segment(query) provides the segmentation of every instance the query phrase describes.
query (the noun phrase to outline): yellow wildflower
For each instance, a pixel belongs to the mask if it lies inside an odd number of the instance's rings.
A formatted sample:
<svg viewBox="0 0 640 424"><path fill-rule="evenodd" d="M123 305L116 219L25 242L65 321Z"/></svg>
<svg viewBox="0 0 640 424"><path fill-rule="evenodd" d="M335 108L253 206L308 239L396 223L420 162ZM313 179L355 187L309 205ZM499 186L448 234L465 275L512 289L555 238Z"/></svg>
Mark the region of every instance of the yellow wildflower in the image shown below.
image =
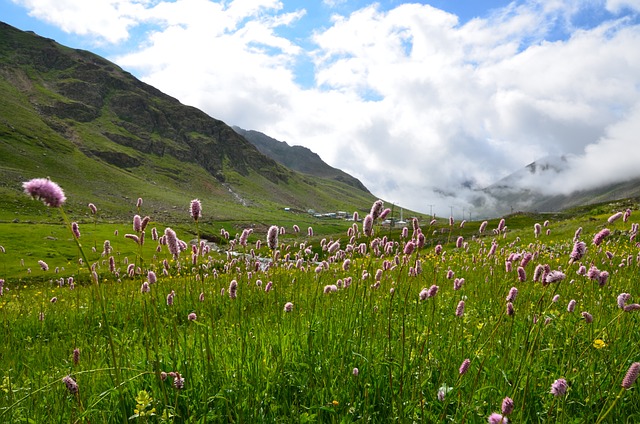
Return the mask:
<svg viewBox="0 0 640 424"><path fill-rule="evenodd" d="M594 348L599 349L606 347L608 345L601 339L595 339L593 343Z"/></svg>

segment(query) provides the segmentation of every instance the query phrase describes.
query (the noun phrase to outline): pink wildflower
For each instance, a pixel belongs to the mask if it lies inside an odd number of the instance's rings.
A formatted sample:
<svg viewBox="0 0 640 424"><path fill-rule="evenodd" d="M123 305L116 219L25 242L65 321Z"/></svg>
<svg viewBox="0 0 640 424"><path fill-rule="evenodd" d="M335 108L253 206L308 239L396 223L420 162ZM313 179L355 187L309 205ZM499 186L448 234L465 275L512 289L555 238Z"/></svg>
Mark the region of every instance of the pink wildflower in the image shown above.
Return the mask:
<svg viewBox="0 0 640 424"><path fill-rule="evenodd" d="M60 186L47 178L37 178L24 183L23 184L24 192L32 197L32 198L40 200L46 205L50 207L59 207L63 205L66 200L64 193Z"/></svg>
<svg viewBox="0 0 640 424"><path fill-rule="evenodd" d="M573 262L580 260L586 252L586 243L585 243L581 241L576 241L574 244L572 251L570 255L570 260Z"/></svg>
<svg viewBox="0 0 640 424"><path fill-rule="evenodd" d="M623 217L623 213L621 212L617 212L609 217L606 221L610 224L618 220Z"/></svg>
<svg viewBox="0 0 640 424"><path fill-rule="evenodd" d="M484 233L488 224L488 221L483 221L480 226L479 229L479 233Z"/></svg>
<svg viewBox="0 0 640 424"><path fill-rule="evenodd" d="M628 293L620 293L617 298L617 302L618 308L623 309L624 309L626 303L631 297L632 296Z"/></svg>
<svg viewBox="0 0 640 424"><path fill-rule="evenodd" d="M509 302L514 302L518 294L518 290L516 287L512 287L509 292L506 298L506 301Z"/></svg>
<svg viewBox="0 0 640 424"><path fill-rule="evenodd" d="M426 300L428 296L428 289L424 288L420 291L419 296L420 300Z"/></svg>
<svg viewBox="0 0 640 424"><path fill-rule="evenodd" d="M237 289L238 285L236 280L235 279L230 282L230 283L228 291L229 292L229 296L231 299L235 299L237 296Z"/></svg>
<svg viewBox="0 0 640 424"><path fill-rule="evenodd" d="M278 246L278 239L279 229L277 226L273 225L268 229L267 236L267 243L268 247L272 250L276 250Z"/></svg>
<svg viewBox="0 0 640 424"><path fill-rule="evenodd" d="M133 219L133 230L134 232L138 232L142 231L142 218L138 215L136 214Z"/></svg>
<svg viewBox="0 0 640 424"><path fill-rule="evenodd" d="M373 215L367 214L369 215L366 215L363 221L363 232L367 237L371 237L373 234L373 224L374 220L372 216Z"/></svg>
<svg viewBox="0 0 640 424"><path fill-rule="evenodd" d="M370 211L370 214L374 220L379 218L384 206L382 200L376 200L373 204Z"/></svg>
<svg viewBox="0 0 640 424"><path fill-rule="evenodd" d="M196 199L192 200L191 199L190 207L190 211L191 217L195 220L193 221L198 221L201 215L201 204L200 200Z"/></svg>
<svg viewBox="0 0 640 424"><path fill-rule="evenodd" d="M79 227L77 222L72 222L71 225L71 229L73 234L76 239L78 239L80 238L80 234Z"/></svg>
<svg viewBox="0 0 640 424"><path fill-rule="evenodd" d="M492 413L488 418L488 424L508 424L508 419L502 415L497 413Z"/></svg>
<svg viewBox="0 0 640 424"><path fill-rule="evenodd" d="M433 285L428 289L427 293L427 297L434 297L437 293L439 288L437 285Z"/></svg>
<svg viewBox="0 0 640 424"><path fill-rule="evenodd" d="M534 235L537 239L541 233L542 228L540 224L539 223L535 223L534 226Z"/></svg>
<svg viewBox="0 0 640 424"><path fill-rule="evenodd" d="M507 302L506 307L506 312L508 316L514 316L515 312L514 307L512 302Z"/></svg>
<svg viewBox="0 0 640 424"><path fill-rule="evenodd" d="M464 375L468 370L470 365L470 361L469 359L465 359L462 363L459 368L459 373L460 375Z"/></svg>
<svg viewBox="0 0 640 424"><path fill-rule="evenodd" d="M38 263L43 271L48 271L49 267L47 263L42 260L39 260Z"/></svg>
<svg viewBox="0 0 640 424"><path fill-rule="evenodd" d="M604 228L594 236L593 243L594 245L599 246L602 242L606 236L607 237L610 233L610 229Z"/></svg>
<svg viewBox="0 0 640 424"><path fill-rule="evenodd" d="M78 393L79 389L78 385L74 379L68 375L64 377L63 377L62 381L64 382L69 392L74 395Z"/></svg>
<svg viewBox="0 0 640 424"><path fill-rule="evenodd" d="M501 409L503 415L510 415L513 411L514 407L514 403L512 399L509 397L505 397L503 400Z"/></svg>
<svg viewBox="0 0 640 424"><path fill-rule="evenodd" d="M415 244L413 241L408 241L405 245L404 247L404 251L403 251L405 255L411 255L413 252L415 248Z"/></svg>
<svg viewBox="0 0 640 424"><path fill-rule="evenodd" d="M566 380L563 378L561 378L554 381L551 386L550 393L557 397L565 395L568 387Z"/></svg>
<svg viewBox="0 0 640 424"><path fill-rule="evenodd" d="M167 246L171 255L178 256L180 252L180 249L175 231L170 228L166 228L164 233L166 240Z"/></svg>
<svg viewBox="0 0 640 424"><path fill-rule="evenodd" d="M604 287L605 286L607 282L609 277L609 273L606 271L601 271L599 276L598 278L598 282L600 287Z"/></svg>
<svg viewBox="0 0 640 424"><path fill-rule="evenodd" d="M640 362L634 362L630 367L627 372L624 378L622 383L622 387L627 390L631 388L631 387L637 379L640 372Z"/></svg>
<svg viewBox="0 0 640 424"><path fill-rule="evenodd" d="M566 275L560 271L554 270L547 274L545 281L547 283L552 283L561 281L565 279Z"/></svg>

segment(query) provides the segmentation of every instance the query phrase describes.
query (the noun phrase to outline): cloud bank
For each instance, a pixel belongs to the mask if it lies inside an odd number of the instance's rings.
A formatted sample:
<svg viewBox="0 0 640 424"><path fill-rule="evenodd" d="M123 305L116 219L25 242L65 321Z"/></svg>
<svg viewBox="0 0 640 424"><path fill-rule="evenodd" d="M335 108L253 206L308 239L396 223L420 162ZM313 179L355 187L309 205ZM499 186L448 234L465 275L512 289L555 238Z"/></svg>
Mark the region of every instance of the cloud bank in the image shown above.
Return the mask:
<svg viewBox="0 0 640 424"><path fill-rule="evenodd" d="M351 11L344 8L349 2L333 1L317 2L284 2L273 0L210 1L206 0L105 0L88 3L82 0L13 0L28 9L31 14L66 31L93 38L96 43L126 43L134 48L110 58L151 85L232 125L263 132L271 137L310 148L327 162L359 178L373 193L387 200L419 211L448 215L451 206L467 208L476 191L544 156L565 154L567 161L562 179L522 179L520 186L557 195L639 176L640 135L640 0L578 1L515 1L464 23L457 15L423 3L377 2ZM320 11L330 18L317 22ZM599 16L586 24L584 16Z"/></svg>

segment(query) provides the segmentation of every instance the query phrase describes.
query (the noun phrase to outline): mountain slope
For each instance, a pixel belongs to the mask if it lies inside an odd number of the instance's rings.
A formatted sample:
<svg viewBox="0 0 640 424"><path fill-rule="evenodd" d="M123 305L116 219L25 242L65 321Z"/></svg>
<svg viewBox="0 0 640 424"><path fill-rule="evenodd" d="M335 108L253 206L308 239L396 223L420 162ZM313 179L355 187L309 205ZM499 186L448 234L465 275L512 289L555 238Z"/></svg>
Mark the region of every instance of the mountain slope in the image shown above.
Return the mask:
<svg viewBox="0 0 640 424"><path fill-rule="evenodd" d="M104 211L119 215L131 210L131 198L144 197L157 215L178 216L183 214L185 201L195 197L215 203L216 217L225 218L264 213L258 209L281 210L283 206L305 209L329 210L367 207L373 198L370 194L334 180L309 177L290 170L260 152L249 142L224 123L195 108L183 105L179 101L140 81L114 64L90 52L64 47L51 40L0 23L0 194L11 200L4 213L17 215L38 210L23 202L19 184L28 178L48 176L61 184L71 195L67 196L74 208L95 201Z"/></svg>
<svg viewBox="0 0 640 424"><path fill-rule="evenodd" d="M288 143L274 139L260 132L252 130L247 130L234 126L233 129L240 134L257 148L262 153L290 169L303 173L322 178L335 180L349 185L360 190L369 193L368 189L357 179L339 169L334 168L325 163L318 155L307 148L302 146L290 146Z"/></svg>

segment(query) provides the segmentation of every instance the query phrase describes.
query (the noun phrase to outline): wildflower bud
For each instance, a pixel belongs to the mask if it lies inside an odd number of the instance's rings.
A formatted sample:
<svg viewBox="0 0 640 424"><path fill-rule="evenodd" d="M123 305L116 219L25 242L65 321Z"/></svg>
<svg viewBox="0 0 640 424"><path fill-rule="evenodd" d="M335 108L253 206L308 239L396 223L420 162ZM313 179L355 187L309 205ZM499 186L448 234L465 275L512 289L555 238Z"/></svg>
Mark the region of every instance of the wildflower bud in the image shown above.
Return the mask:
<svg viewBox="0 0 640 424"><path fill-rule="evenodd" d="M235 299L237 296L237 289L238 285L236 280L235 279L230 282L230 283L228 291L229 291L229 296L231 299Z"/></svg>
<svg viewBox="0 0 640 424"><path fill-rule="evenodd" d="M607 237L610 233L610 229L604 228L594 236L593 243L594 245L599 246L602 242L606 236Z"/></svg>
<svg viewBox="0 0 640 424"><path fill-rule="evenodd" d="M637 379L640 372L640 362L636 362L631 365L626 374L621 385L626 390L630 389L631 387Z"/></svg>
<svg viewBox="0 0 640 424"><path fill-rule="evenodd" d="M39 260L38 263L43 271L48 271L49 267L47 263L42 260Z"/></svg>
<svg viewBox="0 0 640 424"><path fill-rule="evenodd" d="M508 424L508 419L502 415L497 413L492 413L488 418L488 423L491 424Z"/></svg>
<svg viewBox="0 0 640 424"><path fill-rule="evenodd" d="M515 313L513 303L511 302L507 302L506 307L506 312L508 316L514 316Z"/></svg>
<svg viewBox="0 0 640 424"><path fill-rule="evenodd" d="M423 288L419 294L419 297L421 301L426 300L428 296L427 297L428 291L426 288Z"/></svg>
<svg viewBox="0 0 640 424"><path fill-rule="evenodd" d="M370 215L373 219L374 220L378 218L379 218L384 206L382 200L376 200L373 204L370 211Z"/></svg>
<svg viewBox="0 0 640 424"><path fill-rule="evenodd" d="M568 387L566 380L563 378L559 378L561 379L558 379L552 383L550 393L557 397L562 396L564 396Z"/></svg>
<svg viewBox="0 0 640 424"><path fill-rule="evenodd" d="M194 221L198 221L200 217L201 213L201 202L197 199L195 199L191 201L190 206L190 213Z"/></svg>
<svg viewBox="0 0 640 424"><path fill-rule="evenodd" d="M610 224L618 220L623 217L623 213L621 212L617 212L609 217L606 221Z"/></svg>
<svg viewBox="0 0 640 424"><path fill-rule="evenodd" d="M291 312L293 309L293 303L291 302L287 302L284 306L284 312Z"/></svg>
<svg viewBox="0 0 640 424"><path fill-rule="evenodd" d="M459 368L459 373L460 375L464 375L468 370L470 365L470 361L469 359L465 359L462 363Z"/></svg>
<svg viewBox="0 0 640 424"><path fill-rule="evenodd" d="M80 238L80 234L79 227L77 222L72 222L71 225L71 229L73 234L76 239L78 239Z"/></svg>
<svg viewBox="0 0 640 424"><path fill-rule="evenodd" d="M174 387L179 390L184 388L185 379L178 373L176 371L173 383Z"/></svg>
<svg viewBox="0 0 640 424"><path fill-rule="evenodd" d="M367 237L371 237L373 234L373 224L374 220L372 216L369 214L365 216L363 223L363 232Z"/></svg>
<svg viewBox="0 0 640 424"><path fill-rule="evenodd" d="M79 388L76 382L73 378L69 376L65 376L62 380L65 384L68 390L71 394L77 394L79 390Z"/></svg>
<svg viewBox="0 0 640 424"><path fill-rule="evenodd" d="M506 397L503 399L501 411L502 410L502 415L510 415L513 411L514 407L514 403L512 399L510 397Z"/></svg>
<svg viewBox="0 0 640 424"><path fill-rule="evenodd" d="M272 250L276 250L278 245L278 238L279 228L275 225L270 227L267 233L267 243L268 247Z"/></svg>
<svg viewBox="0 0 640 424"><path fill-rule="evenodd" d="M514 302L518 294L518 290L516 287L512 287L509 292L507 298L506 296L506 301L509 302Z"/></svg>
<svg viewBox="0 0 640 424"><path fill-rule="evenodd" d="M623 309L624 309L626 303L631 297L632 296L628 293L620 293L617 298L617 302L618 308Z"/></svg>

